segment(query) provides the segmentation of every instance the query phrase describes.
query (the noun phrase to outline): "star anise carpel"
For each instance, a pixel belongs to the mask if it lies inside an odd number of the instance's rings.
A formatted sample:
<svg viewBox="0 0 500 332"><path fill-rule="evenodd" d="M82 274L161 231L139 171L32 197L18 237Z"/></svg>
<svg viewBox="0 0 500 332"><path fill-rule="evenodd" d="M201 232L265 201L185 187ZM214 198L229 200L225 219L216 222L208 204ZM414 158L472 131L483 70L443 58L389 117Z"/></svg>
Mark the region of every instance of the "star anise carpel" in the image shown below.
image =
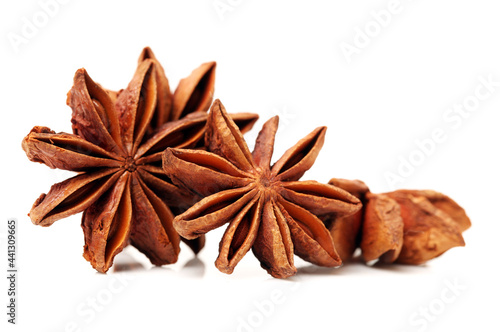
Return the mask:
<svg viewBox="0 0 500 332"><path fill-rule="evenodd" d="M42 194L35 202L29 214L33 224L49 226L58 220L82 211L82 226L85 237L84 256L97 271L106 272L112 264L114 256L130 243L157 265L174 263L178 258L180 237L171 224L175 214L183 211L201 198L174 185L161 169L161 158L163 150L168 147L193 148L203 146L207 111L213 96L215 63L204 64L180 83L175 93L171 94L163 69L148 47L141 55L137 69L127 88L118 92L106 90L92 80L84 68L76 72L73 86L68 95L67 102L72 110L72 124L73 134L55 132L46 127L35 127L24 139L22 145L30 161L43 163L50 167L79 172L74 177L53 185L47 194ZM253 114L243 113L235 116L243 130L249 130L258 117ZM196 253L202 248L204 239L186 242Z"/></svg>
<svg viewBox="0 0 500 332"><path fill-rule="evenodd" d="M363 209L354 215L346 217L328 216L323 219L331 232L343 260L349 259L357 247L361 248L363 259L368 262L375 261L382 263L423 264L429 260L439 256L451 248L466 245L461 233L470 227L471 223L463 208L449 197L441 193L431 190L412 190L402 189L390 192L378 194L372 193L363 182L340 179L331 179L329 183L344 189L361 199L363 203Z"/></svg>
<svg viewBox="0 0 500 332"><path fill-rule="evenodd" d="M270 166L279 117L273 117L265 123L257 138L254 150L251 154L239 129L226 112L219 100L213 103L209 116L205 138L209 152L196 150L169 148L164 153L163 168L173 182L205 198L174 219L174 227L184 238L193 239L227 223L229 224L221 241L216 267L223 272L231 273L243 256L251 249L263 267L274 277L285 278L296 274L293 254L320 266L339 266L341 262L329 232L318 216L333 213L339 216L353 214L362 207L358 199L342 189L314 181L298 181L313 164L324 142L326 127L317 128L287 151L274 165Z"/></svg>

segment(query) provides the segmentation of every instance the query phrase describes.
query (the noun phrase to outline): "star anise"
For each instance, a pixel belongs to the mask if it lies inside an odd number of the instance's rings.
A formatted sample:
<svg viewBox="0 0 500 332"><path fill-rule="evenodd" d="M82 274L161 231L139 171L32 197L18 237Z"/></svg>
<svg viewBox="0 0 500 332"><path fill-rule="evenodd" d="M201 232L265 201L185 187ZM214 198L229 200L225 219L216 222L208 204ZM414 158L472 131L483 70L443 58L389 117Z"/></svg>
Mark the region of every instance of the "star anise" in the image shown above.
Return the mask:
<svg viewBox="0 0 500 332"><path fill-rule="evenodd" d="M236 265L251 248L263 267L274 277L285 278L296 274L293 253L308 261L321 266L339 266L341 262L329 232L317 215L334 213L340 216L354 213L362 207L358 199L342 189L312 181L297 181L313 164L324 142L326 127L319 127L301 140L284 154L274 165L270 166L279 117L273 117L265 123L257 138L254 151L250 152L240 131L228 115L220 101L216 100L212 106L207 123L206 144L211 152L173 148L168 148L164 153L163 168L174 183L183 186L205 198L174 219L174 226L181 236L193 239L229 222L221 242L216 265L221 272L231 273Z"/></svg>
<svg viewBox="0 0 500 332"><path fill-rule="evenodd" d="M84 256L97 271L106 272L112 264L113 259L126 245L131 244L146 255L156 265L174 263L178 258L180 237L172 226L173 214L183 211L200 198L173 185L161 168L161 154L166 147L195 147L202 145L207 117L206 112L212 99L213 92L215 63L203 65L182 81L172 97L163 70L150 50L146 48L141 56L135 75L127 88L116 93L105 90L93 81L84 69L77 70L74 79L74 85L68 94L67 104L72 108L73 134L57 133L46 127L35 127L23 141L23 148L31 161L43 163L50 167L79 172L76 176L54 185L47 194L42 194L35 202L29 214L33 224L49 226L57 220L83 211L82 226L85 237ZM240 114L236 116L244 130L249 130L258 117L252 114ZM196 253L203 247L202 239L187 243Z"/></svg>
<svg viewBox="0 0 500 332"><path fill-rule="evenodd" d="M365 195L369 190L364 182L357 180L331 179L329 184L345 190L347 191L359 199L363 203L363 208L351 215L345 216L337 216L334 214L327 215L323 217L326 227L331 230L331 234L338 253L343 262L350 259L359 245L359 232L362 225L363 217L364 217Z"/></svg>
<svg viewBox="0 0 500 332"><path fill-rule="evenodd" d="M343 242L337 241L336 245L338 252L344 252L345 257L340 256L345 260L352 254L357 246L361 247L363 257L365 261L377 260L383 263L421 264L442 254L452 247L465 245L461 233L470 227L471 223L463 208L447 196L432 190L401 190L380 194L371 193L366 185L360 181L353 181L338 179L332 179L329 183L347 190L361 199L364 204L362 210L355 215L343 218L331 217L325 218L325 222L331 230L333 239L342 238L349 240Z"/></svg>

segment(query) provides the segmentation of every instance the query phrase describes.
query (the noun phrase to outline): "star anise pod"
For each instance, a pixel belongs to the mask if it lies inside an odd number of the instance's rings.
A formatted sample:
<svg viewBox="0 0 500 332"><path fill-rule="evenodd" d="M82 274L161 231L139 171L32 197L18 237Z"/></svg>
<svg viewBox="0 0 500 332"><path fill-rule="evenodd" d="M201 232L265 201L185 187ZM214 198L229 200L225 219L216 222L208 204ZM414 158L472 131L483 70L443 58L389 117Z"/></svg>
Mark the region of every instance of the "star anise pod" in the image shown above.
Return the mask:
<svg viewBox="0 0 500 332"><path fill-rule="evenodd" d="M263 267L274 277L285 278L296 274L293 253L308 261L321 266L339 266L341 262L329 232L317 215L334 213L340 216L354 213L362 207L358 199L342 189L312 181L297 181L313 164L324 142L326 127L319 127L287 151L274 165L270 166L279 117L273 117L265 123L257 138L254 151L250 152L240 131L228 115L220 101L216 100L212 106L207 123L206 144L210 152L196 150L169 148L164 153L163 168L174 183L183 186L205 198L174 219L174 226L181 236L193 239L227 223L229 224L221 241L216 266L222 272L231 273L237 264L251 248Z"/></svg>
<svg viewBox="0 0 500 332"><path fill-rule="evenodd" d="M350 259L359 245L359 232L362 225L364 214L364 207L357 212L351 215L345 216L336 216L334 213L323 217L326 227L331 230L331 234L338 253L343 262ZM366 204L365 199L365 195L369 190L364 182L357 180L352 181L341 179L331 179L329 183L330 184L347 191L362 201L363 206Z"/></svg>
<svg viewBox="0 0 500 332"><path fill-rule="evenodd" d="M75 73L74 85L68 94L68 104L72 109L73 134L57 133L46 127L35 127L23 141L22 147L31 161L43 163L50 167L79 172L76 176L54 185L47 194L42 194L35 202L29 214L33 224L49 226L57 220L83 211L82 226L85 237L84 256L97 271L104 272L112 265L113 259L126 245L131 244L146 255L156 265L174 263L178 258L180 237L172 226L173 214L183 211L200 199L192 193L174 186L161 169L161 154L166 147L195 147L202 145L207 117L206 113L213 95L213 80L215 63L195 70L191 76L181 82L173 97L169 92L168 83L161 67L150 51L145 49L133 78L128 87L116 93L106 91L93 81L83 68ZM249 129L258 117L252 114L241 114L236 116L245 130ZM197 253L203 245L202 239L187 243Z"/></svg>
<svg viewBox="0 0 500 332"><path fill-rule="evenodd" d="M359 226L344 231L345 218L326 218L326 223L331 230L334 239L342 236L350 240L346 248L346 255L353 253L352 239L357 239L357 246L361 248L363 257L365 261L377 260L383 263L421 264L442 254L452 247L466 245L461 233L470 227L470 221L463 208L447 196L432 190L401 190L380 194L371 193L366 185L360 181L353 181L337 179L333 179L328 183L344 188L360 198L364 203L363 209L356 215L347 218L360 218ZM342 251L339 247L344 244L336 242L337 250Z"/></svg>

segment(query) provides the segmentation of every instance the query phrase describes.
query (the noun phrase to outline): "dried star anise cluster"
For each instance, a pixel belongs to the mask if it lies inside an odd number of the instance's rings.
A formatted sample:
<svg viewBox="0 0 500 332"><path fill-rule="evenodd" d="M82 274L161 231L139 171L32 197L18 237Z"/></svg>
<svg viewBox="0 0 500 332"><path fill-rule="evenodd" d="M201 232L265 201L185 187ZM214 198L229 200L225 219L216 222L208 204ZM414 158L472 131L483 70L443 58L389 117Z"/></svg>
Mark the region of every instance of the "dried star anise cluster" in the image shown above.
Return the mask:
<svg viewBox="0 0 500 332"><path fill-rule="evenodd" d="M34 127L21 143L30 161L43 163L50 167L79 172L76 176L54 185L47 194L42 194L35 202L29 214L33 224L49 226L58 220L83 211L82 226L85 237L84 256L97 271L106 272L112 264L113 259L126 245L131 244L146 255L155 266L177 262L180 238L172 226L173 216L189 207L200 198L190 192L174 186L161 169L161 156L166 147L195 148L202 146L206 127L207 115L213 96L215 73L215 62L203 64L180 82L172 95L163 69L149 48L145 48L142 53L134 76L126 89L116 92L106 90L92 80L85 70L81 69L76 72L73 86L68 94L67 103L72 109L72 124L73 134L55 132L46 127ZM243 131L249 130L257 119L255 114L241 113L232 115ZM204 246L204 237L193 241L186 241L196 254Z"/></svg>
<svg viewBox="0 0 500 332"><path fill-rule="evenodd" d="M430 190L400 190L383 194L372 194L363 182L333 179L327 184L314 181L299 181L303 174L311 168L324 143L326 127L319 127L292 146L278 161L271 165L279 117L270 118L263 126L257 138L253 152L248 148L242 134L251 129L258 116L250 113L228 114L219 99L212 103L215 75L215 62L203 64L179 83L172 94L164 70L149 48L145 48L141 54L135 75L127 88L117 92L104 89L93 81L84 69L77 70L67 101L72 110L72 134L55 132L46 127L35 127L23 141L23 148L31 161L43 163L50 167L79 172L75 176L55 185L36 200L29 214L33 224L49 226L57 220L83 211L82 226L85 238L84 256L97 271L106 272L119 252L130 244L146 255L155 266L177 262L181 239L196 253L204 247L204 233L228 224L220 244L216 266L221 272L232 273L236 265L250 249L264 268L274 277L286 278L295 274L294 255L319 266L337 267L351 258L357 248L361 248L364 260L391 263L421 264L455 246L465 245L461 233L471 225L463 209L447 196Z"/></svg>

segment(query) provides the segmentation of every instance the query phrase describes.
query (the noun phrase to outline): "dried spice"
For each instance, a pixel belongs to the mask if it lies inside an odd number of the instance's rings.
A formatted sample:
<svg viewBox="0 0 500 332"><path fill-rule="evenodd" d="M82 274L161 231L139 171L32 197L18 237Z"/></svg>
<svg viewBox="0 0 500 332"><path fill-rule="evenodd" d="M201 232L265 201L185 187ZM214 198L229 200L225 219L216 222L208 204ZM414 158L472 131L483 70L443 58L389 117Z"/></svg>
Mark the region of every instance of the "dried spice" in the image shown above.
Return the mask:
<svg viewBox="0 0 500 332"><path fill-rule="evenodd" d="M352 256L359 244L359 232L362 222L364 209L361 209L354 214L342 217L332 214L324 217L325 224L330 231L338 253L343 262L349 260ZM349 192L360 200L365 205L364 199L365 195L369 190L364 182L356 180L352 181L341 179L333 179L328 183L345 190Z"/></svg>
<svg viewBox="0 0 500 332"><path fill-rule="evenodd" d="M361 248L364 261L378 260L385 263L421 264L442 254L453 247L466 245L461 233L470 227L470 221L465 212L457 203L447 196L431 190L401 190L380 194L370 193L367 187L359 181L353 181L338 179L332 179L329 183L347 190L361 199L364 204L363 209L355 215L345 218L339 218L333 215L328 216L324 221L331 231L333 239L344 237L350 240L345 250L339 246L345 245L339 241L335 242L339 252L346 251L345 260L352 254L352 240ZM359 217L361 221L357 227L348 228L343 224Z"/></svg>
<svg viewBox="0 0 500 332"><path fill-rule="evenodd" d="M35 201L29 215L34 225L49 226L60 219L83 211L82 226L85 238L84 256L97 271L106 272L113 263L114 257L129 244L141 251L156 265L176 263L182 239L196 253L204 246L204 233L229 223L220 243L216 266L222 272L231 273L250 248L265 270L275 278L286 278L295 275L294 254L309 262L322 266L336 267L353 256L356 249L360 248L364 260L388 263L421 264L456 246L464 246L462 232L470 227L470 221L462 208L447 196L431 190L401 190L380 194L373 194L363 182L332 178L328 184L299 180L312 166L324 143L326 127L318 127L291 148L271 167L271 162L279 117L270 118L264 125L257 138L254 151L250 152L242 134L251 129L258 117L250 113L227 114L222 104L217 99L207 115L213 97L216 63L211 62L203 64L180 82L173 94L163 68L149 47L142 50L133 79L125 90L115 91L105 89L93 81L84 69L77 70L67 101L72 110L72 134L55 132L46 127L35 126L21 144L29 159L51 167L78 172L74 177L53 185L47 194L43 194Z"/></svg>
<svg viewBox="0 0 500 332"><path fill-rule="evenodd" d="M313 164L324 142L326 127L317 128L291 148L271 167L270 165L278 123L278 117L272 118L265 123L257 138L254 151L250 152L240 131L228 115L220 102L216 100L212 106L207 123L206 144L210 152L195 150L168 148L164 153L163 168L174 183L184 187L205 198L174 219L174 227L184 238L193 239L227 223L229 224L221 241L216 266L222 272L231 273L243 256L251 249L262 265L273 277L285 278L296 274L293 253L305 260L321 266L339 266L341 262L329 232L318 216L333 213L338 216L353 214L362 207L358 199L342 189L312 181L298 181Z"/></svg>
<svg viewBox="0 0 500 332"><path fill-rule="evenodd" d="M184 211L200 198L191 192L175 187L161 169L161 155L166 147L191 148L202 146L208 109L213 95L215 71L215 63L203 64L187 78L181 81L175 93L171 95L168 81L161 66L148 47L141 54L135 75L126 89L116 92L106 90L92 80L84 69L77 70L67 101L72 110L72 122L73 134L57 133L46 127L35 127L23 141L22 146L31 161L43 163L50 167L79 172L76 176L52 186L49 192L40 196L33 205L29 215L35 225L49 226L58 220L83 211L82 226L85 237L84 256L97 271L106 272L112 264L113 259L126 245L131 244L146 255L156 265L174 263L178 258L180 237L171 224L175 214ZM254 114L242 113L234 116L242 131L249 130L258 117ZM187 242L196 253L203 247L204 238Z"/></svg>

